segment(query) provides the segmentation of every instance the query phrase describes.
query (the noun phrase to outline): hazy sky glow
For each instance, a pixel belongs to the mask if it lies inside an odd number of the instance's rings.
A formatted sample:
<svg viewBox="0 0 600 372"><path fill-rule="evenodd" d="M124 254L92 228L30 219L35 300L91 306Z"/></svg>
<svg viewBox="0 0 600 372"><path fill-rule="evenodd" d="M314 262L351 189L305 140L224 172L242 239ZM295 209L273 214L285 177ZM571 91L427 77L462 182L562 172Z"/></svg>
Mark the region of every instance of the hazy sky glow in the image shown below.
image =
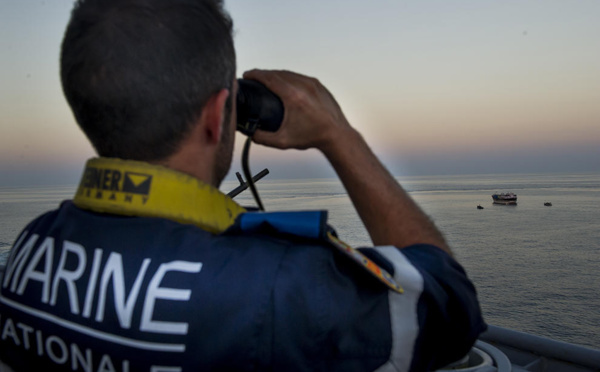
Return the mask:
<svg viewBox="0 0 600 372"><path fill-rule="evenodd" d="M359 129L395 175L462 173L600 171L600 2L596 0L484 1L401 1L313 0L291 1L269 0L224 1L235 22L239 74L253 67L295 70L319 78L337 98L353 125ZM0 184L56 183L62 177L67 183L76 180L83 164L94 153L73 120L62 95L58 74L59 46L73 1L1 0L0 13ZM252 169L271 168L272 178L332 176L327 164L316 152L289 152L252 147ZM233 170L237 170L242 139L239 135Z"/></svg>

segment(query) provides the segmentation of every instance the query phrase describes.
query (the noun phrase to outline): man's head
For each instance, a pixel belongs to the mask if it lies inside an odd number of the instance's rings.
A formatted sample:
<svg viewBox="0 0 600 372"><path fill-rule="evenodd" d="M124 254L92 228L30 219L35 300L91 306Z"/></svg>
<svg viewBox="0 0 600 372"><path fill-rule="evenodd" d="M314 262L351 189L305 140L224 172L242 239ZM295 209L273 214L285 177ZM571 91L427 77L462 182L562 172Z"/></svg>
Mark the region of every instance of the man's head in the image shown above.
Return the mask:
<svg viewBox="0 0 600 372"><path fill-rule="evenodd" d="M207 101L221 90L230 89L226 109L231 110L235 75L235 55L232 37L232 23L219 0L80 0L76 4L63 40L61 58L61 74L63 90L78 123L90 140L100 156L147 161L161 161L173 154L191 130L192 126L200 116ZM224 128L224 135L234 135Z"/></svg>

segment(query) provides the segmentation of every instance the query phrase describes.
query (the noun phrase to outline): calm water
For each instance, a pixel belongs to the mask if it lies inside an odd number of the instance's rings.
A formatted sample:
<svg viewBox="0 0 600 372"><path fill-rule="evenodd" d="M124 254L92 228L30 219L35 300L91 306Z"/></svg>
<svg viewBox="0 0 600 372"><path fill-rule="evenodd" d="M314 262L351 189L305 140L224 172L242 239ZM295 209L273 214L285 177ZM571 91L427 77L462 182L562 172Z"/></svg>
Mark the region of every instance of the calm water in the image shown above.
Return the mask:
<svg viewBox="0 0 600 372"><path fill-rule="evenodd" d="M542 175L512 175L413 177L400 178L401 182L411 195L434 220L447 237L457 258L464 266L478 289L485 318L489 323L600 349L600 174L546 174ZM266 210L325 209L330 210L330 222L344 240L355 246L368 246L370 241L338 180L264 180L259 182L259 190ZM10 246L23 225L39 213L57 206L60 201L71 197L76 187L0 189L0 263L4 263ZM512 191L518 195L518 206L492 206L491 193ZM243 205L253 205L249 191L235 198ZM226 182L221 189L228 191L235 187L235 182ZM553 207L544 207L545 201L551 202ZM479 203L484 210L475 209Z"/></svg>

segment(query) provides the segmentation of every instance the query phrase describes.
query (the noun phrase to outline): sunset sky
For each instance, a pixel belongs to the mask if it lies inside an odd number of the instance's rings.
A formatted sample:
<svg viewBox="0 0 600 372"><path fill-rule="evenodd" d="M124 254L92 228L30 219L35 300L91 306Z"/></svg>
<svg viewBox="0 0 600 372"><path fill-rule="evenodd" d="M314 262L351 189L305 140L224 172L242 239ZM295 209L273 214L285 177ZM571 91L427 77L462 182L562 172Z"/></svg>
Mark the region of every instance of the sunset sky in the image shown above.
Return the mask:
<svg viewBox="0 0 600 372"><path fill-rule="evenodd" d="M486 1L299 0L225 0L225 4L234 19L239 75L251 68L289 69L319 78L335 96L352 124L358 128L394 175L398 176L483 173L600 172L600 0ZM58 73L59 46L73 2L66 0L0 0L0 186L67 183L76 182L86 159L95 154L74 121L62 94ZM329 177L334 175L317 151L281 151L254 146L251 151L251 168L256 172L268 166L272 178ZM243 137L238 135L233 172L238 170Z"/></svg>

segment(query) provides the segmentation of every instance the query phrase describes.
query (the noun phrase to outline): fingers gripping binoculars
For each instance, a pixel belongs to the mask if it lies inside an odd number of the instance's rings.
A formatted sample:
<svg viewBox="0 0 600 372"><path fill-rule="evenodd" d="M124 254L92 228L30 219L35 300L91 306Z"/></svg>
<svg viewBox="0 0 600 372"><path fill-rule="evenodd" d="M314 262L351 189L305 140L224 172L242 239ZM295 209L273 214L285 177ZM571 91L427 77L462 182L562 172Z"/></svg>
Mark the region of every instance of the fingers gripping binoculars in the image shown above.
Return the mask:
<svg viewBox="0 0 600 372"><path fill-rule="evenodd" d="M273 132L277 131L281 125L284 114L284 107L280 98L262 84L254 80L238 79L238 92L236 98L237 110L237 130L246 135L252 136L257 129Z"/></svg>

